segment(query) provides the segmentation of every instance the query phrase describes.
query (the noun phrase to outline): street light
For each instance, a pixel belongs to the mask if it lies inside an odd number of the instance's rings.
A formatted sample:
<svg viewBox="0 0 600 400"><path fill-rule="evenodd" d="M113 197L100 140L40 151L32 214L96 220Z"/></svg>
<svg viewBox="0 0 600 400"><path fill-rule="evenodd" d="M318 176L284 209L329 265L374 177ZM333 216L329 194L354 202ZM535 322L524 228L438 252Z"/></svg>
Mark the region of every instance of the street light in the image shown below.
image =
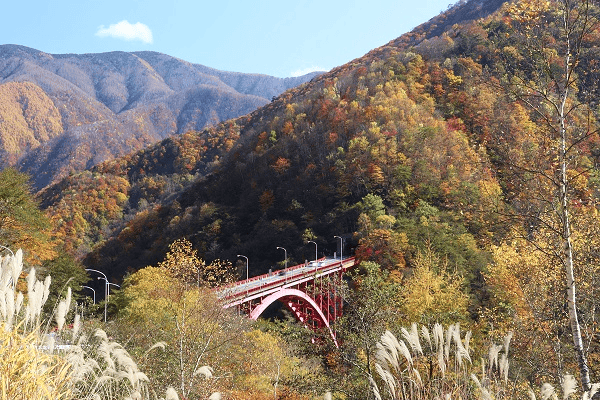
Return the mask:
<svg viewBox="0 0 600 400"><path fill-rule="evenodd" d="M343 250L343 241L342 237L338 236L334 236L334 238L336 238L340 239L340 260L343 260L343 254L342 256Z"/></svg>
<svg viewBox="0 0 600 400"><path fill-rule="evenodd" d="M277 247L277 249L281 249L284 250L285 258L285 269L287 269L287 250L285 248L281 247Z"/></svg>
<svg viewBox="0 0 600 400"><path fill-rule="evenodd" d="M106 292L105 311L105 323L106 321L106 311L107 305L109 301L110 293L110 284L119 288L121 287L117 284L112 283L107 280L106 281L106 286L107 290ZM98 279L104 279L99 277L98 277Z"/></svg>
<svg viewBox="0 0 600 400"><path fill-rule="evenodd" d="M95 289L91 288L93 287L85 286L86 285L82 286L82 288L86 288L91 290L93 293L93 302L95 305L96 301L96 294Z"/></svg>
<svg viewBox="0 0 600 400"><path fill-rule="evenodd" d="M106 276L103 272L93 269L84 269L87 271L95 272L101 274L104 278L98 277L98 279L104 279L105 281L105 295L104 314L104 322L108 321L107 320L107 305L109 293L109 284L108 280Z"/></svg>
<svg viewBox="0 0 600 400"><path fill-rule="evenodd" d="M308 243L313 243L315 246L315 262L318 258L317 247L317 243L313 241L308 241Z"/></svg>
<svg viewBox="0 0 600 400"><path fill-rule="evenodd" d="M250 279L249 278L249 274L248 265L249 264L248 257L243 255L237 255L237 257L241 257L245 258L246 262L246 268L247 276L246 280Z"/></svg>

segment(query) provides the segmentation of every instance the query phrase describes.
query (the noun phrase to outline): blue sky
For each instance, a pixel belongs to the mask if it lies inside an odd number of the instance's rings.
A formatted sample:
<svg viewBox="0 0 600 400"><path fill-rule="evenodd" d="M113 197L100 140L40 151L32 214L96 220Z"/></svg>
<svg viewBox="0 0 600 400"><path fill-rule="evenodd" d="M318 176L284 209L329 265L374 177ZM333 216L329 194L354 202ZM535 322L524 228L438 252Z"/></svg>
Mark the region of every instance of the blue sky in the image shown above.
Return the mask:
<svg viewBox="0 0 600 400"><path fill-rule="evenodd" d="M447 0L361 0L294 0L222 0L209 2L201 0L67 0L51 1L6 1L2 8L2 22L0 26L0 44L19 44L50 53L92 53L114 51L155 51L222 70L250 73L261 73L281 77L293 76L316 69L327 70L346 63L392 40L445 10L452 3Z"/></svg>

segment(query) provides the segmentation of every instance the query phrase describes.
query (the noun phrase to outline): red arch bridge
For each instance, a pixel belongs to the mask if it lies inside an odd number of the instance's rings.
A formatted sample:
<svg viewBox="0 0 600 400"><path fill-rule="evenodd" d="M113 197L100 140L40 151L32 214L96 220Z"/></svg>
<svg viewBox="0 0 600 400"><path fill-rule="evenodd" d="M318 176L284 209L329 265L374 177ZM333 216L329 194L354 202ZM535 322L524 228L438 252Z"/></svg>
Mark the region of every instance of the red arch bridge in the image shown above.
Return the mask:
<svg viewBox="0 0 600 400"><path fill-rule="evenodd" d="M248 314L251 319L256 320L266 309L270 305L277 301L282 302L305 327L315 330L327 328L337 347L337 341L334 333L330 326L333 321L342 314L342 298L338 289L343 273L356 264L354 256L343 260L322 258L309 263L300 264L286 269L240 281L219 288L218 296L224 303L225 308L237 307L240 312Z"/></svg>

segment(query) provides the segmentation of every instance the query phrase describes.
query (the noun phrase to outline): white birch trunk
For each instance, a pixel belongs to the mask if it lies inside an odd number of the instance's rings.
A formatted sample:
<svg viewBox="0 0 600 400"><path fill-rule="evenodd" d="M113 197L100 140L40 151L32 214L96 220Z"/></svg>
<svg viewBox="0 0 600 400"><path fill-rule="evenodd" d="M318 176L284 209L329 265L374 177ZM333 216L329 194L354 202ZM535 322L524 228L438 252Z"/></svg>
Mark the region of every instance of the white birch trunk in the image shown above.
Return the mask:
<svg viewBox="0 0 600 400"><path fill-rule="evenodd" d="M568 184L567 165L567 132L565 108L569 92L569 82L571 78L571 45L569 36L567 33L567 51L565 57L565 84L562 91L559 112L560 134L559 155L560 181L560 218L562 223L563 245L562 251L566 277L567 293L567 302L569 319L575 352L576 351L582 389L587 393L591 388L589 370L583 344L577 309L576 292L570 222L568 197L567 188ZM566 32L569 33L569 15L565 15L565 24ZM564 11L568 13L568 5Z"/></svg>

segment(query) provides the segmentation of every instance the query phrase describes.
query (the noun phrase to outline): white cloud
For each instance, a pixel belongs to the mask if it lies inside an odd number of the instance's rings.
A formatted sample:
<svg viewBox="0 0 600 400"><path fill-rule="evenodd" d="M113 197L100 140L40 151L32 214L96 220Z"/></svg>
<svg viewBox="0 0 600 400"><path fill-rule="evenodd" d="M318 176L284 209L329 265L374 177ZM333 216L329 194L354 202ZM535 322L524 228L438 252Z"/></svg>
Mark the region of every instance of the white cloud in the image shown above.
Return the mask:
<svg viewBox="0 0 600 400"><path fill-rule="evenodd" d="M300 69L292 72L291 75L293 77L297 77L302 76L308 74L312 72L323 71L328 71L328 69L314 66L315 67L304 68L306 69Z"/></svg>
<svg viewBox="0 0 600 400"><path fill-rule="evenodd" d="M101 37L109 37L127 40L138 40L149 44L153 43L153 36L149 27L142 23L138 22L134 24L129 23L126 19L115 24L111 24L107 29L102 24L94 35Z"/></svg>

